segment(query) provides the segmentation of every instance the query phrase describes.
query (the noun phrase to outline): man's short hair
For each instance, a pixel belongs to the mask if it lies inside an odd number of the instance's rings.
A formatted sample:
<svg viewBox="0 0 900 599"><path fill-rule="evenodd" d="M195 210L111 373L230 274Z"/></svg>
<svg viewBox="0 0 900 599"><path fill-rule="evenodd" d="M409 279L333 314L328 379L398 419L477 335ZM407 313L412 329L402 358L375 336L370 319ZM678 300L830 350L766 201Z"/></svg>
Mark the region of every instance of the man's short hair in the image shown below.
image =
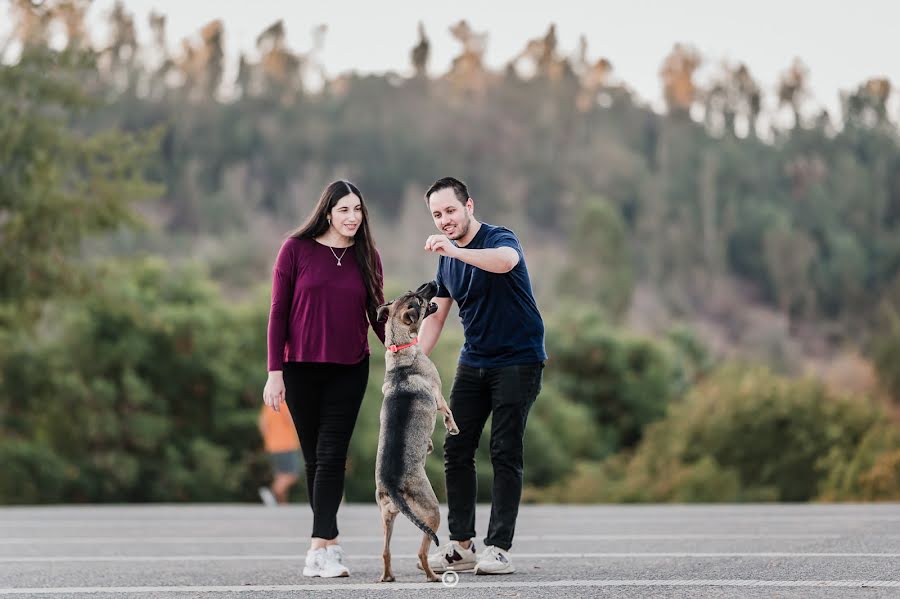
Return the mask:
<svg viewBox="0 0 900 599"><path fill-rule="evenodd" d="M438 180L431 185L425 194L425 200L427 204L432 194L447 188L453 189L455 195L461 204L465 205L470 196L467 187L465 183L453 177L445 177Z"/></svg>

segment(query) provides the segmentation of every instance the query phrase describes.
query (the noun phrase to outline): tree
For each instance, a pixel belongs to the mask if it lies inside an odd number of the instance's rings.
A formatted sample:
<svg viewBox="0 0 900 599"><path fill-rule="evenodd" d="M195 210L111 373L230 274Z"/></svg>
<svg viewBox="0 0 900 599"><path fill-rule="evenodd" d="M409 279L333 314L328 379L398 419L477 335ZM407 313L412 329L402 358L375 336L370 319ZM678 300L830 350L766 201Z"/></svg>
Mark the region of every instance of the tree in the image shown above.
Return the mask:
<svg viewBox="0 0 900 599"><path fill-rule="evenodd" d="M416 78L424 78L427 74L427 68L430 52L430 43L426 35L423 23L420 21L418 24L418 34L419 38L417 43L411 51L411 60L413 65Z"/></svg>
<svg viewBox="0 0 900 599"><path fill-rule="evenodd" d="M646 425L664 416L670 402L680 396L697 375L706 368L705 353L686 341L682 334L676 334L671 341L659 341L636 337L610 327L597 313L584 308L570 310L558 319L548 323L547 348L552 360L547 376L547 382L556 386L565 397L588 408L601 431L596 443L607 452L634 446L640 440Z"/></svg>
<svg viewBox="0 0 900 599"><path fill-rule="evenodd" d="M697 96L697 88L693 79L694 73L702 63L702 59L699 53L694 48L681 44L676 44L670 54L666 57L660 70L660 74L664 87L664 96L670 114L687 116Z"/></svg>
<svg viewBox="0 0 900 599"><path fill-rule="evenodd" d="M574 300L587 301L596 305L599 311L615 319L620 318L629 307L634 284L631 259L627 242L625 226L616 208L601 199L591 199L579 212L572 235L568 262L571 266L561 275L560 290Z"/></svg>
<svg viewBox="0 0 900 599"><path fill-rule="evenodd" d="M54 304L54 334L16 345L8 360L0 362L0 414L0 457L13 468L0 477L0 502L167 501L189 500L220 501L254 495L250 471L256 458L263 458L256 426L259 380L255 373L264 372L266 303L263 296L254 296L252 305L232 306L199 268L174 268L156 257L142 260L107 261L92 268L93 290L85 296ZM26 495L35 474L44 472L45 463L52 473L52 484Z"/></svg>
<svg viewBox="0 0 900 599"><path fill-rule="evenodd" d="M157 142L154 134L131 135L112 129L89 134L72 125L75 116L90 107L92 100L79 90L95 73L92 54L69 50L58 52L37 48L27 48L16 65L0 65L0 162L4 171L0 181L0 283L0 329L34 322L45 300L79 289L81 282L77 256L82 241L89 236L138 221L131 204L160 192L158 188L148 184L143 173Z"/></svg>
<svg viewBox="0 0 900 599"><path fill-rule="evenodd" d="M808 84L809 74L808 68L798 57L782 76L779 82L778 93L779 105L789 107L793 116L793 128L800 128L802 124L800 106L809 94Z"/></svg>
<svg viewBox="0 0 900 599"><path fill-rule="evenodd" d="M705 94L705 119L707 127L714 133L728 133L739 136L739 119L743 119L748 135L755 136L757 120L761 109L761 91L744 63L734 66L723 64L721 70Z"/></svg>
<svg viewBox="0 0 900 599"><path fill-rule="evenodd" d="M861 84L855 92L843 95L842 101L845 122L854 126L870 127L883 126L889 122L887 107L892 87L888 78L872 78Z"/></svg>

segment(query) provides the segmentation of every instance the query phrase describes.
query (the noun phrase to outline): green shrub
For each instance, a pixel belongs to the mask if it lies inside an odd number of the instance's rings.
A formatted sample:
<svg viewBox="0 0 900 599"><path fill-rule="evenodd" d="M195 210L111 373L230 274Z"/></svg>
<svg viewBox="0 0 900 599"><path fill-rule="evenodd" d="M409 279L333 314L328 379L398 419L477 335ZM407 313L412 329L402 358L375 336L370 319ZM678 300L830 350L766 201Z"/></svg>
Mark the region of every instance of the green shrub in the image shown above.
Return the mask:
<svg viewBox="0 0 900 599"><path fill-rule="evenodd" d="M631 453L618 454L597 465L583 467L544 496L556 500L574 498L585 501L804 501L817 498L823 489L831 497L845 499L869 495L887 497L895 491L891 457L883 451L898 447L884 429L885 413L867 399L839 397L814 381L782 379L765 370L732 367L721 370L691 391L684 401L673 404L664 419L649 426L639 446Z"/></svg>
<svg viewBox="0 0 900 599"><path fill-rule="evenodd" d="M828 501L871 500L894 500L900 498L900 480L891 468L891 464L900 448L900 432L895 424L884 419L873 426L864 436L856 447L841 445L834 447L822 462L827 474L820 487L820 499Z"/></svg>
<svg viewBox="0 0 900 599"><path fill-rule="evenodd" d="M255 496L255 481L245 476L246 455L262 450L255 422L264 377L265 301L253 309L229 306L201 270L172 267L153 259L106 263L94 268L92 290L82 298L50 306L47 332L8 351L0 383L0 395L10 398L2 425L8 434L27 439L60 459L73 474L63 487L36 495L35 501L231 500ZM14 501L17 495L0 494L0 502Z"/></svg>
<svg viewBox="0 0 900 599"><path fill-rule="evenodd" d="M70 466L50 448L40 443L13 438L0 440L0 503L9 504L29 504L59 501L63 499L67 481L72 474Z"/></svg>
<svg viewBox="0 0 900 599"><path fill-rule="evenodd" d="M612 328L598 315L583 309L570 311L564 316L548 323L547 344L550 357L547 368L547 380L557 386L563 395L589 409L601 431L601 443L614 450L636 446L647 425L663 416L670 401L681 395L706 366L706 358L696 341L683 332L675 332L671 341L637 337Z"/></svg>
<svg viewBox="0 0 900 599"><path fill-rule="evenodd" d="M889 309L886 305L884 310L886 314L883 328L874 340L874 358L879 380L883 388L891 397L895 403L900 403L900 308Z"/></svg>

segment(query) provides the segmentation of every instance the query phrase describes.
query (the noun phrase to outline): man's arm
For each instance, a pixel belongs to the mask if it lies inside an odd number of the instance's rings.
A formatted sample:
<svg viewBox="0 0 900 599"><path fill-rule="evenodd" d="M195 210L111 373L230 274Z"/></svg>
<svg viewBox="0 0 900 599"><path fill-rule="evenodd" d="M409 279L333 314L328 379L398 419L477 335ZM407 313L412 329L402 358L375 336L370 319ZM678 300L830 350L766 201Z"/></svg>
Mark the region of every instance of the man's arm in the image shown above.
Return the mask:
<svg viewBox="0 0 900 599"><path fill-rule="evenodd" d="M503 274L512 270L519 262L519 253L511 247L506 246L493 248L479 249L469 249L456 247L445 235L432 235L426 242L425 249L453 258L458 259L479 269L498 274Z"/></svg>
<svg viewBox="0 0 900 599"><path fill-rule="evenodd" d="M432 300L438 307L437 311L423 320L418 336L419 340L419 345L426 355L429 355L437 342L441 333L452 304L452 298L442 298L436 297Z"/></svg>
<svg viewBox="0 0 900 599"><path fill-rule="evenodd" d="M458 254L454 257L460 260L478 268L492 273L503 274L512 270L519 263L519 255L513 248L507 247L500 247L496 248L476 249L457 248Z"/></svg>

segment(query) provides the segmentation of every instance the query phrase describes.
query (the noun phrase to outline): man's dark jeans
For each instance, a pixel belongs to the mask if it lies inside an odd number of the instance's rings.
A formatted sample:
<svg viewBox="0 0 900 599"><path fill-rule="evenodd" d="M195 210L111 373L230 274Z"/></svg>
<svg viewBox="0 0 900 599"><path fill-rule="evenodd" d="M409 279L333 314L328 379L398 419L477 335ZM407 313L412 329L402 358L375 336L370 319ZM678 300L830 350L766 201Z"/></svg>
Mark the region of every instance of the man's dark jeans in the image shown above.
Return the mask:
<svg viewBox="0 0 900 599"><path fill-rule="evenodd" d="M449 509L448 522L451 540L468 540L475 536L475 515L477 484L475 465L475 454L481 434L488 417L493 413L490 440L490 454L494 472L491 516L485 543L508 551L512 543L523 484L523 439L528 413L541 388L543 362L496 368L474 368L459 364L451 393L450 406L460 431L459 435L447 436L445 442L445 471Z"/></svg>

